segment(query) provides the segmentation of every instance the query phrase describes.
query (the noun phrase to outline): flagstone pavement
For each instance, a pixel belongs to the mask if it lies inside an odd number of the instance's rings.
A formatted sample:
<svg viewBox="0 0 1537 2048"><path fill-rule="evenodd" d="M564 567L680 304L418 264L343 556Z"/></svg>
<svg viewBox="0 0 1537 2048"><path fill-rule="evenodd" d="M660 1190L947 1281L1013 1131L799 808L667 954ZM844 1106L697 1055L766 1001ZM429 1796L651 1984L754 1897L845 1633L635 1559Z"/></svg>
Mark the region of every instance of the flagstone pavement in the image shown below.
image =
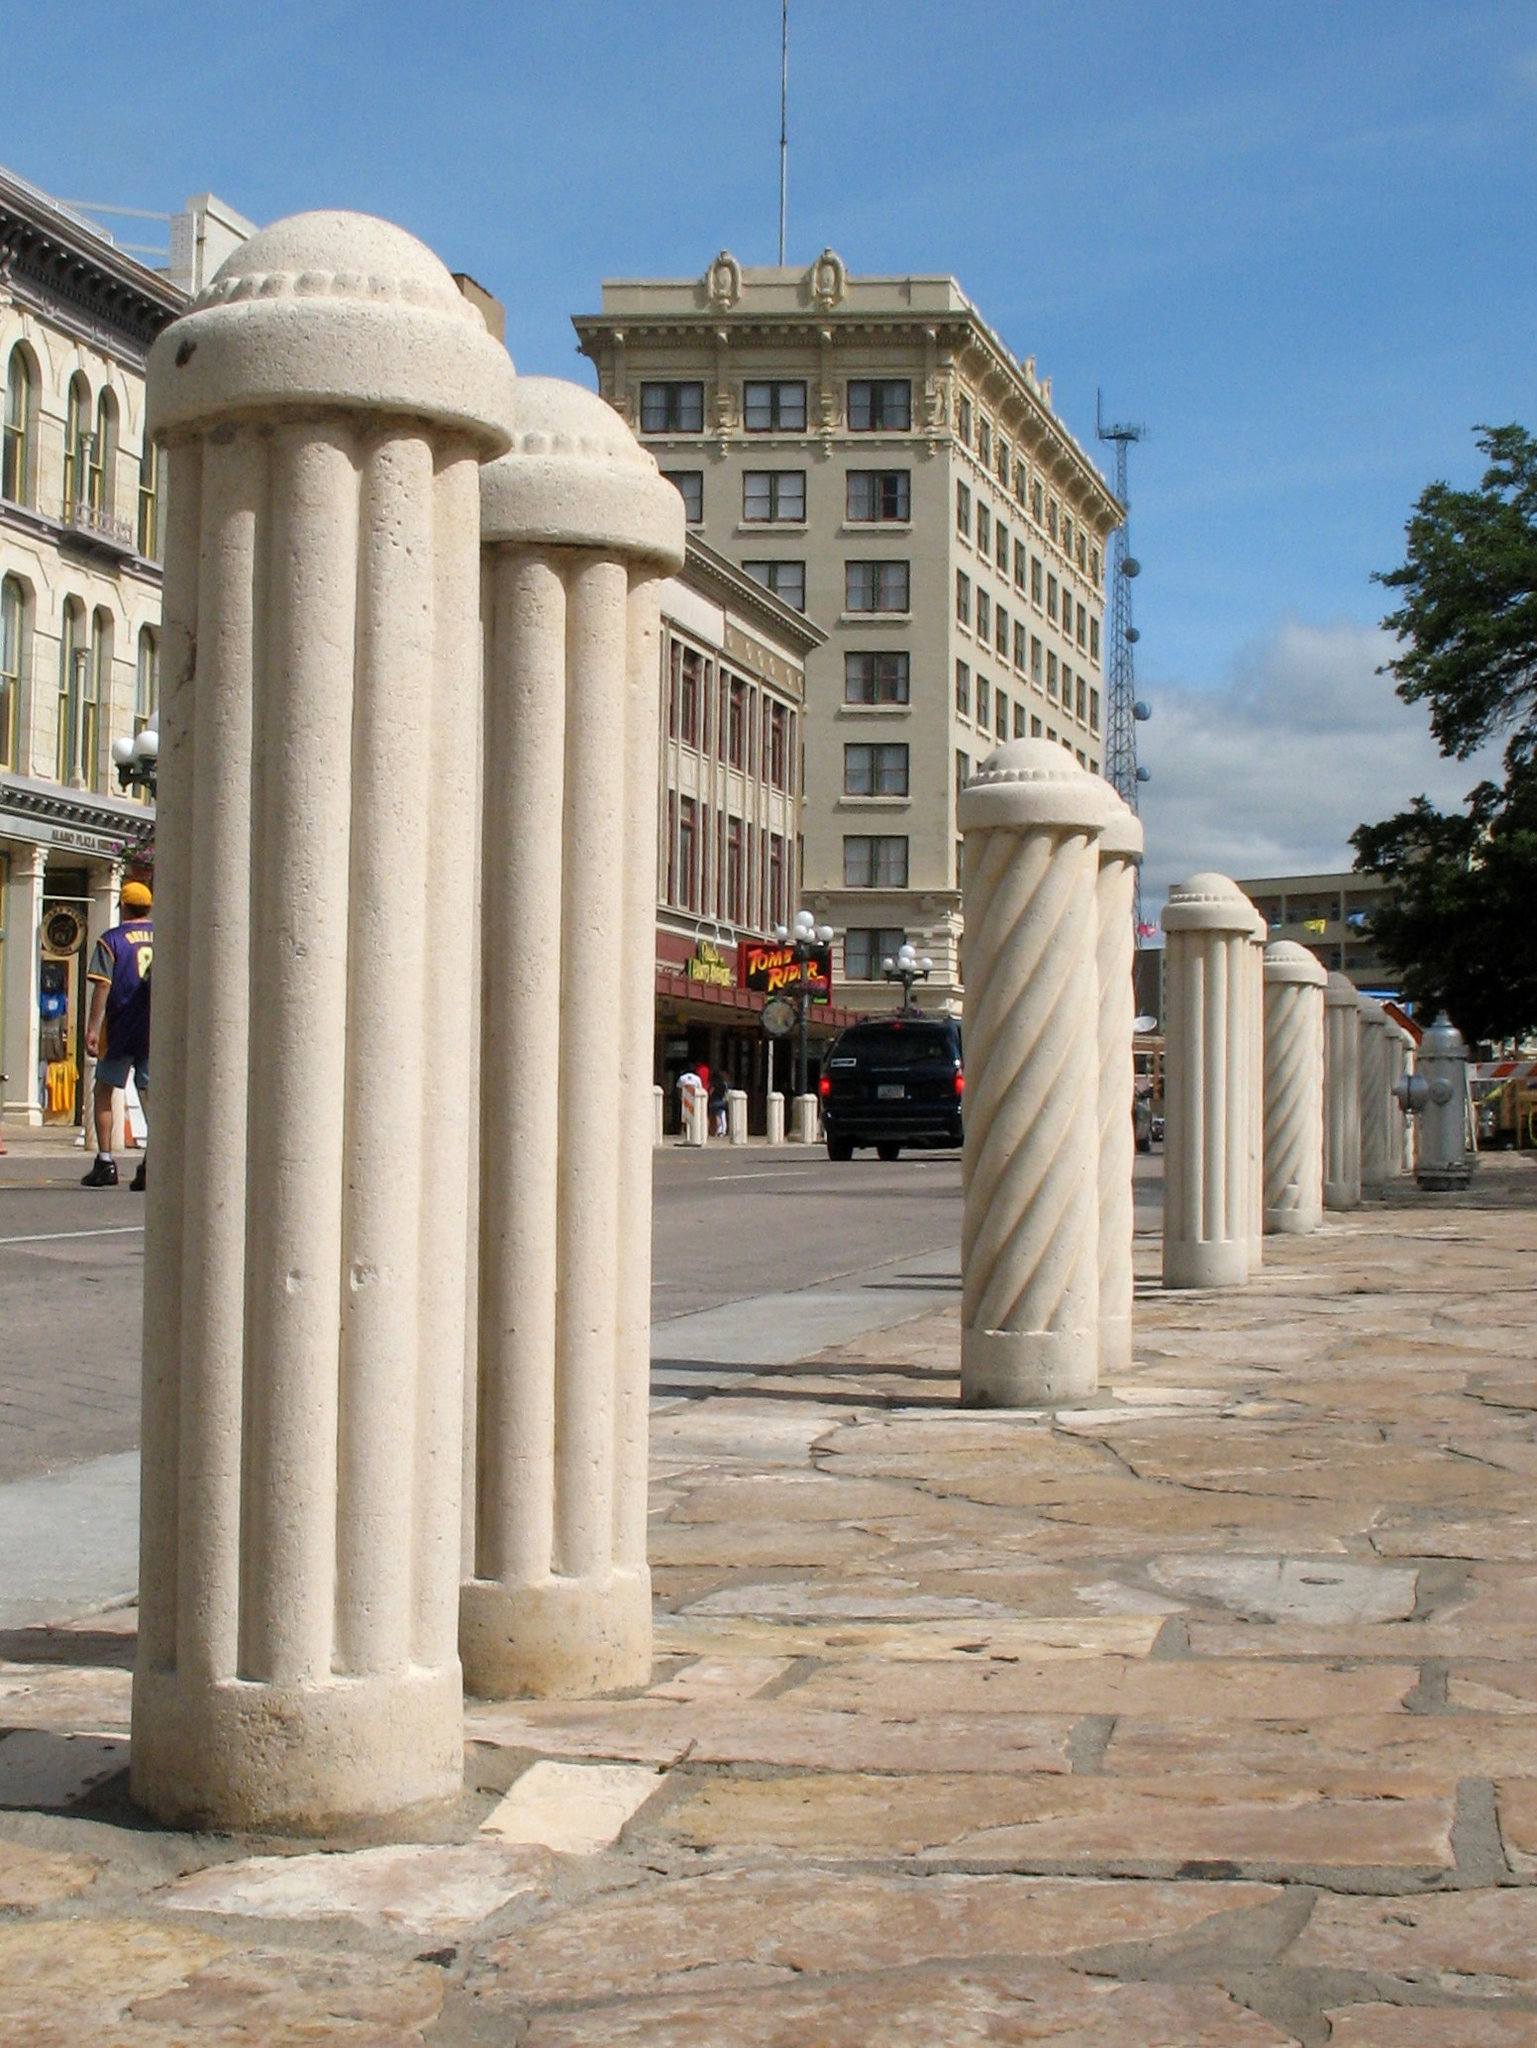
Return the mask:
<svg viewBox="0 0 1537 2048"><path fill-rule="evenodd" d="M655 1407L652 1551L658 1607L655 1681L642 1695L589 1703L471 1704L464 1802L390 1842L294 1843L164 1834L135 1817L125 1798L132 1608L0 1640L0 2045L32 2048L341 2043L351 2048L623 2048L949 2048L968 2043L1048 2043L1064 2048L1509 2048L1537 2042L1537 1170L1494 1159L1465 1198L1399 1194L1300 1240L1269 1240L1264 1275L1235 1294L1161 1294L1155 1239L1140 1240L1136 1368L1088 1406L1052 1417L958 1411L955 1304L705 1397Z"/></svg>

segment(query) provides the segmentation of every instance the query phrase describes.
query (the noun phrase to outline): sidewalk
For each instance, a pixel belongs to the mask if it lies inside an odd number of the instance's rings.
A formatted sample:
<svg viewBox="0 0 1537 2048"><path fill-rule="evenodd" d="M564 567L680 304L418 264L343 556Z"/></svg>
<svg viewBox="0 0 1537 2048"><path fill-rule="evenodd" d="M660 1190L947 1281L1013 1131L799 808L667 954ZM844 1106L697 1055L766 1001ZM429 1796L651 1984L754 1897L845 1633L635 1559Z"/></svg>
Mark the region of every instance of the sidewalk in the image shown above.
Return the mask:
<svg viewBox="0 0 1537 2048"><path fill-rule="evenodd" d="M1403 1198L1268 1248L1265 1274L1240 1294L1163 1296L1153 1284L1157 1239L1139 1240L1138 1366L1093 1406L1049 1420L956 1411L954 1271L911 1272L897 1321L781 1367L689 1354L705 1371L655 1405L652 1555L659 1612L655 1679L644 1696L597 1703L471 1706L465 1805L421 1843L346 1849L170 1836L135 1823L123 1802L132 1610L2 1636L0 1755L0 2046L338 2043L539 2048L937 2048L1016 2041L1088 2048L1529 2048L1537 2039L1537 1356L1537 1173L1523 1161L1492 1159L1467 1198Z"/></svg>

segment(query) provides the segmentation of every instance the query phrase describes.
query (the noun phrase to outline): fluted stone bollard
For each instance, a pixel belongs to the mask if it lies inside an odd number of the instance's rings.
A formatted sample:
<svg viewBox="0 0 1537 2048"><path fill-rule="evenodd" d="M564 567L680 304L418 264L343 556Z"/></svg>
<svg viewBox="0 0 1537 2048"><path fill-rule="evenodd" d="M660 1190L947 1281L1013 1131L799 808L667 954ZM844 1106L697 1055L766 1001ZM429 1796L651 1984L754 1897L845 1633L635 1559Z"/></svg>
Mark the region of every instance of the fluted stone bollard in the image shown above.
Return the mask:
<svg viewBox="0 0 1537 2048"><path fill-rule="evenodd" d="M727 1133L729 1143L735 1146L746 1145L748 1137L747 1094L741 1090L730 1090L727 1094Z"/></svg>
<svg viewBox="0 0 1537 2048"><path fill-rule="evenodd" d="M1400 1095L1396 1092L1401 1082L1414 1070L1415 1042L1411 1034L1398 1023L1391 1023L1389 1038L1390 1063L1389 1067L1392 1138L1391 1159L1394 1175L1414 1173L1414 1146L1416 1119L1406 1113Z"/></svg>
<svg viewBox="0 0 1537 2048"><path fill-rule="evenodd" d="M1249 1108L1249 1168L1250 1172L1249 1265L1251 1276L1262 1268L1265 1200L1265 955L1269 931L1263 916L1255 910L1251 926L1250 943L1245 959L1245 1052L1250 1078L1245 1095Z"/></svg>
<svg viewBox="0 0 1537 2048"><path fill-rule="evenodd" d="M1108 824L1099 839L1096 895L1099 1092L1098 1272L1099 1375L1103 1380L1123 1373L1132 1361L1132 1341L1135 1130L1133 1124L1135 1078L1133 1057L1135 933L1133 927L1136 871L1143 848L1143 830L1133 811L1117 798Z"/></svg>
<svg viewBox="0 0 1537 2048"><path fill-rule="evenodd" d="M1357 990L1343 972L1329 972L1325 992L1325 1100L1324 1205L1327 1210L1347 1210L1359 1206L1361 1198L1360 1016Z"/></svg>
<svg viewBox="0 0 1537 2048"><path fill-rule="evenodd" d="M1272 1234L1306 1234L1320 1227L1323 1205L1324 992L1328 974L1309 949L1285 940L1268 945L1264 959L1264 1152L1265 1174L1264 1230Z"/></svg>
<svg viewBox="0 0 1537 2048"><path fill-rule="evenodd" d="M170 1824L299 1831L340 1826L459 1794L463 1705L457 1647L460 1399L465 1320L470 1078L468 1034L437 1025L470 1012L475 828L463 789L478 719L478 464L509 445L513 367L432 253L398 228L357 215L316 212L281 221L248 241L150 351L149 424L170 449L157 885L155 1162L147 1218L140 1623L133 1706L132 1796Z"/></svg>
<svg viewBox="0 0 1537 2048"><path fill-rule="evenodd" d="M1390 1080L1390 1023L1381 1005L1367 996L1358 997L1361 1020L1360 1076L1361 1180L1363 1190L1380 1191L1393 1173Z"/></svg>
<svg viewBox="0 0 1537 2048"><path fill-rule="evenodd" d="M991 1407L1056 1406L1094 1391L1098 1372L1099 1033L1097 980L1099 836L1114 815L1109 787L1051 741L1022 739L998 748L985 760L960 797L958 818L965 837L964 881L967 1092L963 1170L962 1402Z"/></svg>
<svg viewBox="0 0 1537 2048"><path fill-rule="evenodd" d="M785 1099L783 1094L775 1092L768 1095L766 1103L766 1142L770 1145L782 1145L785 1141Z"/></svg>
<svg viewBox="0 0 1537 2048"><path fill-rule="evenodd" d="M817 1142L818 1130L819 1103L816 1095L808 1093L794 1097L791 1104L791 1142L812 1145Z"/></svg>
<svg viewBox="0 0 1537 2048"><path fill-rule="evenodd" d="M653 1138L654 1145L662 1145L665 1137L665 1092L659 1084L654 1084L652 1092Z"/></svg>
<svg viewBox="0 0 1537 2048"><path fill-rule="evenodd" d="M1165 1093L1166 1109L1163 1275L1165 1287L1230 1287L1244 1284L1252 1271L1254 1094L1262 1083L1254 1057L1252 988L1253 908L1234 882L1220 874L1204 873L1172 889L1162 917L1167 936Z"/></svg>
<svg viewBox="0 0 1537 2048"><path fill-rule="evenodd" d="M615 413L593 393L556 379L519 380L514 450L482 476L481 509L489 615L483 849L483 1014L479 1325L474 1573L462 1592L460 1641L467 1685L485 1696L586 1694L645 1682L651 1670L651 1604L645 1546L649 1362L659 578L683 560L682 503Z"/></svg>

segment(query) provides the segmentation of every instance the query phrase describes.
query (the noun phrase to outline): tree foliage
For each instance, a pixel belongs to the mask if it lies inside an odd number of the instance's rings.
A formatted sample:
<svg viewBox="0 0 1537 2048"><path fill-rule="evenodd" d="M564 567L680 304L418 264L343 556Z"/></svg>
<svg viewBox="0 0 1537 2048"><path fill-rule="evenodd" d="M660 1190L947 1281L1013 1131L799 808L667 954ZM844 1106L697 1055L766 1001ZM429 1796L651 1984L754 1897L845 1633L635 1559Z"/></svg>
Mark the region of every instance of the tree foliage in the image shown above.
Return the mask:
<svg viewBox="0 0 1537 2048"><path fill-rule="evenodd" d="M1408 526L1405 564L1375 579L1403 596L1383 624L1399 637L1399 651L1387 665L1404 700L1428 705L1432 732L1444 754L1464 760L1492 739L1504 740L1505 783L1482 782L1470 793L1464 813L1443 814L1422 795L1403 813L1355 832L1356 866L1388 880L1393 894L1372 917L1372 932L1418 1009L1447 1010L1470 1039L1506 1040L1537 1028L1537 670L1537 441L1517 424L1476 431L1488 465L1475 490L1433 482L1420 496Z"/></svg>

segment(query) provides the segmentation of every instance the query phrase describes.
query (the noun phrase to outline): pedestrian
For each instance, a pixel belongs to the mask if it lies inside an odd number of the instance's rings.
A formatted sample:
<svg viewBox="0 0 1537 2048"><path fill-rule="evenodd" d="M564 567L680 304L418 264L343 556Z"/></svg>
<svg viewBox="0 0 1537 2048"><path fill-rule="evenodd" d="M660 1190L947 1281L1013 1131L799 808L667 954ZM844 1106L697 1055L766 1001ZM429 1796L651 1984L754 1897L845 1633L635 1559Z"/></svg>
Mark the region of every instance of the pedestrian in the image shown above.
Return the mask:
<svg viewBox="0 0 1537 2048"><path fill-rule="evenodd" d="M81 1183L89 1187L116 1186L119 1176L112 1150L114 1091L126 1087L131 1073L147 1120L148 1116L151 977L153 942L151 889L139 880L124 881L119 894L120 922L98 939L87 974L91 992L85 1039L87 1052L97 1060L92 1103L97 1145L96 1159ZM142 1192L146 1184L146 1161L142 1155L130 1188Z"/></svg>
<svg viewBox="0 0 1537 2048"><path fill-rule="evenodd" d="M717 1070L713 1075L710 1083L708 1097L711 1135L724 1138L727 1134L727 1088L725 1076Z"/></svg>

